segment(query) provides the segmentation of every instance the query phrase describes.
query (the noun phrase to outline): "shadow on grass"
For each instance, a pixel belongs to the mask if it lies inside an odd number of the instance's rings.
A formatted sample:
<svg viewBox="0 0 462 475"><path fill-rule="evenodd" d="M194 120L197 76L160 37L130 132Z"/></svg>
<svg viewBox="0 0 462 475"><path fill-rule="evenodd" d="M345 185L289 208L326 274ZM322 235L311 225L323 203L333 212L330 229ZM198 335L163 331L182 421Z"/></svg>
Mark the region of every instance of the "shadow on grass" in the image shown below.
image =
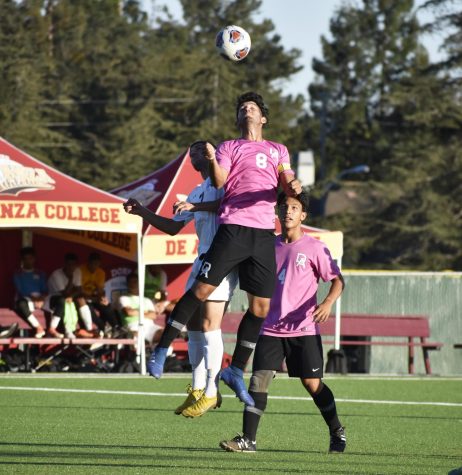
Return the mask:
<svg viewBox="0 0 462 475"><path fill-rule="evenodd" d="M162 464L132 464L100 463L92 463L58 462L54 463L46 462L8 462L0 461L0 466L9 466L13 465L20 466L28 465L33 466L58 467L75 467L108 468L131 468L140 469L144 468L149 469L156 469L170 471L173 469L189 470L189 468L182 465L175 465L174 463ZM224 472L231 471L235 473L236 469L235 465L228 467L227 467L212 465L208 466L196 466L195 469L220 472ZM273 468L264 467L259 468L252 465L252 472L270 472L281 473L281 467ZM306 473L306 468L296 469L292 469L284 467L284 473ZM332 470L332 468L327 468L324 470L317 470L317 473L345 473L343 469L336 470Z"/></svg>
<svg viewBox="0 0 462 475"><path fill-rule="evenodd" d="M31 447L68 448L108 449L114 449L114 444L70 444L50 443L10 442L0 441L0 447L4 446ZM117 449L125 449L129 450L138 449L146 449L183 451L192 452L214 452L220 454L226 454L227 452L218 448L218 441L217 443L217 447L198 447L147 445L117 445ZM322 453L317 451L295 450L284 450L264 449L258 451L258 453L265 452L297 453L304 454L309 453L318 454ZM121 456L120 452L115 454L104 454L111 456ZM0 453L2 456L9 455L11 456L15 454L8 454L2 451ZM32 456L40 456L40 453L36 452ZM56 455L63 454L61 451L54 454ZM140 456L135 454L134 457L138 457ZM123 455L125 458L127 455Z"/></svg>
<svg viewBox="0 0 462 475"><path fill-rule="evenodd" d="M104 411L112 412L113 411L119 411L134 412L173 413L175 405L168 409L157 408L153 407L112 407L102 406L98 407L76 406L56 406L34 405L9 405L0 405L0 407L4 407L9 409L14 408L26 409L41 408L39 409L67 410ZM454 420L454 417L428 416L406 415L390 415L364 414L350 414L341 412L341 418L363 418L386 419L412 419L435 420ZM309 416L319 417L319 411L293 412L284 412L267 410L264 415L281 416L285 417L290 416L298 417ZM243 409L235 410L223 409L223 407L217 412L210 412L209 415L232 414L242 414Z"/></svg>
<svg viewBox="0 0 462 475"><path fill-rule="evenodd" d="M33 457L37 458L48 457L72 457L79 456L91 458L102 458L106 457L117 458L152 458L150 454L143 455L139 454L123 454L119 452L88 453L64 452L60 451L46 452L34 452L30 453L19 451L6 452L2 450L0 453L2 457L8 456L13 457ZM0 447L23 447L52 448L57 449L61 448L74 449L114 449L114 444L78 444L18 442L12 442L0 441ZM216 447L197 447L149 445L117 445L118 450L122 449L131 450L135 449L150 450L165 450L183 452L203 452L230 457L234 456ZM362 452L353 452L349 451L339 457L339 459L350 456L361 457L382 457L386 458L415 457L416 453L392 453ZM323 450L307 450L285 449L268 448L266 449L258 449L258 454L265 453L296 454L301 454L323 456L328 454ZM417 458L430 460L434 459L439 460L460 460L459 455L449 455L441 454L419 454ZM172 455L166 453L165 458L170 460ZM156 458L163 457L163 455L156 454ZM185 456L180 457L175 455L176 458L190 458ZM329 459L335 458L336 456L329 455Z"/></svg>
<svg viewBox="0 0 462 475"><path fill-rule="evenodd" d="M120 446L119 449L156 449L156 454L141 454L137 453L125 454L120 452L91 452L85 453L69 450L73 448L80 449L94 448L114 449L113 445L35 443L31 444L26 443L0 442L0 445L12 445L24 447L50 447L55 448L66 447L67 451L24 452L20 450L0 451L0 473L2 467L24 466L58 467L72 467L76 469L80 467L90 467L95 470L104 468L141 469L160 470L165 473L175 470L188 471L193 466L195 470L221 473L251 470L254 473L306 473L306 467L293 467L289 465L297 465L299 458L294 458L293 452L303 455L311 454L320 456L320 452L294 451L280 451L288 454L288 458L279 458L269 468L267 464L261 467L255 465L256 460L266 461L269 453L274 453L274 450L262 450L252 456L247 455L231 454L218 448L175 447L165 446ZM337 471L329 461L320 461L321 465L329 463L329 467L319 469L316 473L346 473L341 465ZM200 458L193 457L187 452L204 452L209 454L208 460L201 454ZM21 461L5 461L6 457L18 457ZM171 450L180 452L172 455ZM48 459L43 461L38 459Z"/></svg>

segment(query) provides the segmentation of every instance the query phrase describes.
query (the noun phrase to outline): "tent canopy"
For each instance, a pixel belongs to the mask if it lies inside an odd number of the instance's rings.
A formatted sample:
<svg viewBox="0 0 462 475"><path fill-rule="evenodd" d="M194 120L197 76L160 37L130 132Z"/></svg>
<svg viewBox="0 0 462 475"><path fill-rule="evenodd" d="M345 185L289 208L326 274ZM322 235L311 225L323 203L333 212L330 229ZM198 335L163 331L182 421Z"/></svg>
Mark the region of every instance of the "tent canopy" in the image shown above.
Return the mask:
<svg viewBox="0 0 462 475"><path fill-rule="evenodd" d="M74 229L137 234L141 233L139 219L124 212L121 199L70 177L39 161L15 147L0 137L0 227L7 228L42 227L60 229Z"/></svg>
<svg viewBox="0 0 462 475"><path fill-rule="evenodd" d="M21 245L28 245L35 243L40 247L39 258L45 271L50 271L62 262L62 250L64 246L56 246L58 242L71 242L77 250L80 245L98 249L113 256L137 262L137 241L141 235L141 223L138 217L123 212L122 199L81 182L62 173L25 153L0 137L0 263L0 280L3 284L0 290L0 306L8 304L12 301L14 294L12 274L19 264L18 251Z"/></svg>

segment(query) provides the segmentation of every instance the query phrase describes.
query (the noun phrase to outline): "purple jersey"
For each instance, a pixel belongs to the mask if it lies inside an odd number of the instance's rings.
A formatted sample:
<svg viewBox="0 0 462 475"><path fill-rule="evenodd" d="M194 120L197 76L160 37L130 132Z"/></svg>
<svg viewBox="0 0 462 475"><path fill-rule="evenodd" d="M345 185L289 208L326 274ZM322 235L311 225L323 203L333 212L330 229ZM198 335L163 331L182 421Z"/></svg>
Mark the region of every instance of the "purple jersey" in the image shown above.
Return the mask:
<svg viewBox="0 0 462 475"><path fill-rule="evenodd" d="M229 172L224 188L225 194L218 212L220 224L235 224L253 228L268 229L275 229L275 208L279 176L281 172L294 174L290 169L290 161L287 148L281 144L264 140L259 142L243 139L237 139L223 142L216 151L217 160L220 166Z"/></svg>
<svg viewBox="0 0 462 475"><path fill-rule="evenodd" d="M340 270L334 261L325 245L320 241L308 235L304 236L292 243L283 242L281 236L277 236L276 243L277 278L275 291L272 298L269 312L262 327L261 334L282 337L291 337L320 334L318 324L313 322L313 314L317 305L316 295L320 278L324 281L330 281L340 274Z"/></svg>

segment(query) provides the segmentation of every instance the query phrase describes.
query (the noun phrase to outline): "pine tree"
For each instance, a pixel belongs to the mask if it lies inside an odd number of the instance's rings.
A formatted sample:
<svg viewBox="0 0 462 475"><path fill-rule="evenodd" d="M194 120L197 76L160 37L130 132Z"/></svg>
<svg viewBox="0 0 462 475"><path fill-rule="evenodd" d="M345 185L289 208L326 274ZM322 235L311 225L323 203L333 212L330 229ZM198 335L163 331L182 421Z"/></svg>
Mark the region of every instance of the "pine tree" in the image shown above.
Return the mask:
<svg viewBox="0 0 462 475"><path fill-rule="evenodd" d="M0 67L2 71L2 77L0 87L0 134L14 144L22 146L29 152L49 162L46 155L42 150L50 144L58 144L62 141L60 135L49 129L42 116L42 107L45 100L43 86L47 56L42 46L46 40L47 32L38 12L40 6L38 2L24 2L20 4L12 0L0 0L0 7L1 12L0 19Z"/></svg>
<svg viewBox="0 0 462 475"><path fill-rule="evenodd" d="M334 41L326 44L325 51L336 61L317 63L318 70L328 79L312 88L313 93L325 91L329 96L328 116L332 127L328 140L328 158L334 157L334 167L341 163L349 165L358 164L357 158L371 166L372 172L367 184L369 197L376 197L376 205L361 214L346 214L329 219L323 224L332 226L342 226L346 233L347 261L350 265L386 268L415 268L436 270L460 267L460 212L453 190L460 190L460 157L457 151L460 135L460 97L450 85L451 80L435 73L435 67L429 64L428 55L419 44L420 30L412 9L412 2L378 2L364 1L364 10L348 9L339 11L334 23L342 41L334 34ZM357 59L347 47L361 44L361 55ZM374 20L370 15L372 6L377 9ZM373 30L361 29L361 25L373 25ZM350 36L354 30L353 19L359 31ZM359 42L362 35L366 40Z"/></svg>

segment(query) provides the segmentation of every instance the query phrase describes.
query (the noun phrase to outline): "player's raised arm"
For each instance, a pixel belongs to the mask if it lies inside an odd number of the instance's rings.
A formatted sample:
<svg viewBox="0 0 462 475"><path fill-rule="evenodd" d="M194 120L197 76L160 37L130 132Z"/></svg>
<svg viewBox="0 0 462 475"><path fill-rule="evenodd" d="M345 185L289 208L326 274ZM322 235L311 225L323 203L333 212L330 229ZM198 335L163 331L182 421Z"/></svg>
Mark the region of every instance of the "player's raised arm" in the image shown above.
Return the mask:
<svg viewBox="0 0 462 475"><path fill-rule="evenodd" d="M207 143L206 148L206 152L205 156L209 162L209 172L210 178L214 187L220 190L224 185L227 179L229 172L224 168L219 165L216 159L215 150L211 144Z"/></svg>
<svg viewBox="0 0 462 475"><path fill-rule="evenodd" d="M160 216L150 210L134 199L130 197L123 205L126 212L130 214L134 214L139 216L148 223L161 231L170 235L175 235L185 226L186 222L184 221L178 221Z"/></svg>
<svg viewBox="0 0 462 475"><path fill-rule="evenodd" d="M283 189L285 194L292 197L299 195L302 191L302 187L300 182L295 177L294 173L290 170L283 170L279 175L279 181Z"/></svg>

